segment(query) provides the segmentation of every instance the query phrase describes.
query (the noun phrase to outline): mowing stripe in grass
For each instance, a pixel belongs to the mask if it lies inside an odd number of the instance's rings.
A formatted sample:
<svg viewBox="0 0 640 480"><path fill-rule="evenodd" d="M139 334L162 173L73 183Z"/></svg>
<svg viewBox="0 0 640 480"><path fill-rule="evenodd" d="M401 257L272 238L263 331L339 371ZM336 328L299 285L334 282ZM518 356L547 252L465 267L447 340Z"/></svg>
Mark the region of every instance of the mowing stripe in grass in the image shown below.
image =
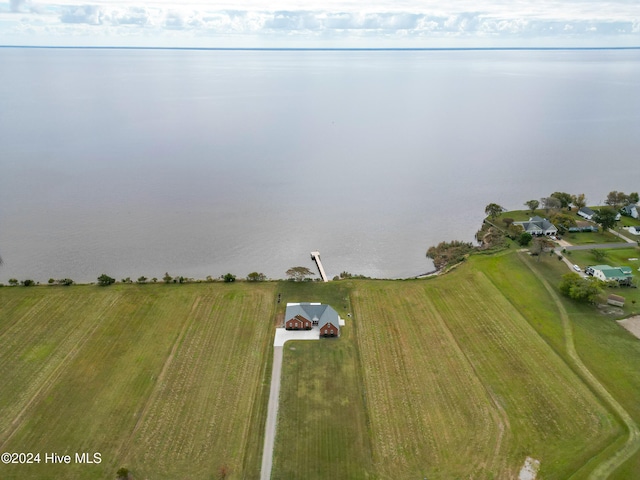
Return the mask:
<svg viewBox="0 0 640 480"><path fill-rule="evenodd" d="M623 421L628 431L628 438L625 446L609 458L601 462L591 473L589 478L596 479L603 479L608 477L618 468L622 465L640 449L640 429L637 424L623 407L607 390L583 363L575 348L571 321L555 291L538 271L528 262L524 258L520 257L544 286L554 300L561 317L565 333L567 354L572 358L575 365L581 372L585 380L610 406Z"/></svg>

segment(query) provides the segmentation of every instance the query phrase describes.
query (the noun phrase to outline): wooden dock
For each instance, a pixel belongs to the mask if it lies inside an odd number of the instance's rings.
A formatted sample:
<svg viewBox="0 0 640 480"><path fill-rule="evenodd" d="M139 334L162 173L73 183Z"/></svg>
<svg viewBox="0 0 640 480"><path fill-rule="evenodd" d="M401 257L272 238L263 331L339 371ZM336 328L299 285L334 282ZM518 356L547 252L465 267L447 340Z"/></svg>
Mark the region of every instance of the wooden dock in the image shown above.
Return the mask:
<svg viewBox="0 0 640 480"><path fill-rule="evenodd" d="M322 263L321 264L320 253L317 251L312 251L311 254L311 259L314 260L318 268L321 277L324 282L328 282L329 281L324 270Z"/></svg>

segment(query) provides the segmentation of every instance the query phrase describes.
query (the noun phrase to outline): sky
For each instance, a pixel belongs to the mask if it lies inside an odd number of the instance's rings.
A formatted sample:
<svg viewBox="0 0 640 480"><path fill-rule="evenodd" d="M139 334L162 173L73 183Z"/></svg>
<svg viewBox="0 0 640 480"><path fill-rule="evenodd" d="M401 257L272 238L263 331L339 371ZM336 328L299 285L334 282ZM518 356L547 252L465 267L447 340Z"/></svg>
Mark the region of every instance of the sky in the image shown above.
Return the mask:
<svg viewBox="0 0 640 480"><path fill-rule="evenodd" d="M256 0L232 1L187 0L181 3L164 0L11 0L0 4L0 45L205 47L214 48L454 48L477 47L611 47L640 46L640 0L595 1L591 0L431 0L303 1L277 0L266 2Z"/></svg>

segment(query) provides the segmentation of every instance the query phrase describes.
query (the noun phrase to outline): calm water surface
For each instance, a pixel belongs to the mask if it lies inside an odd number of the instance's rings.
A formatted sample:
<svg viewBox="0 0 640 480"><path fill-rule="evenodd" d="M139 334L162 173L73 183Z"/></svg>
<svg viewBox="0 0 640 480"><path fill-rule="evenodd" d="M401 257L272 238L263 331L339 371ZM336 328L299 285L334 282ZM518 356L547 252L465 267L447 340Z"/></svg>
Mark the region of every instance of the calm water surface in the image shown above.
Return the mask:
<svg viewBox="0 0 640 480"><path fill-rule="evenodd" d="M172 274L202 278L231 272L241 276L255 270L280 279L289 266L313 266L308 252L319 249L329 276L346 271L378 277L407 277L432 269L424 251L431 245L450 238L471 241L490 201L518 209L526 201L558 190L586 194L590 204L600 204L610 190L640 191L640 51L243 51L207 51L0 49L0 251L5 263L0 269L0 283L12 277L46 281L49 277L93 281L102 272L118 278Z"/></svg>

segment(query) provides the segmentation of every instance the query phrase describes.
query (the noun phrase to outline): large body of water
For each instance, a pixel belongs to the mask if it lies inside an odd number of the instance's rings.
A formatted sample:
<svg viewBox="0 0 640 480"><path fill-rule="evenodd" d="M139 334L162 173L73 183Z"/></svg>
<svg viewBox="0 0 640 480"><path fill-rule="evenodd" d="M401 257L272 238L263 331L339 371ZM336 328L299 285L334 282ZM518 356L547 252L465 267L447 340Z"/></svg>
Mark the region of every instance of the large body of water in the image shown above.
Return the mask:
<svg viewBox="0 0 640 480"><path fill-rule="evenodd" d="M585 194L592 205L601 204L609 190L640 191L640 50L556 51L221 51L26 49L0 48L0 256L0 281L30 278L43 282L51 277L93 282L101 272L119 278L171 274L202 278L231 272L243 277L253 270L281 279L290 266L313 266L308 252L319 249L329 276L345 271L379 277L407 277L432 269L424 253L429 246L448 239L472 240L489 202L514 208L558 190Z"/></svg>

